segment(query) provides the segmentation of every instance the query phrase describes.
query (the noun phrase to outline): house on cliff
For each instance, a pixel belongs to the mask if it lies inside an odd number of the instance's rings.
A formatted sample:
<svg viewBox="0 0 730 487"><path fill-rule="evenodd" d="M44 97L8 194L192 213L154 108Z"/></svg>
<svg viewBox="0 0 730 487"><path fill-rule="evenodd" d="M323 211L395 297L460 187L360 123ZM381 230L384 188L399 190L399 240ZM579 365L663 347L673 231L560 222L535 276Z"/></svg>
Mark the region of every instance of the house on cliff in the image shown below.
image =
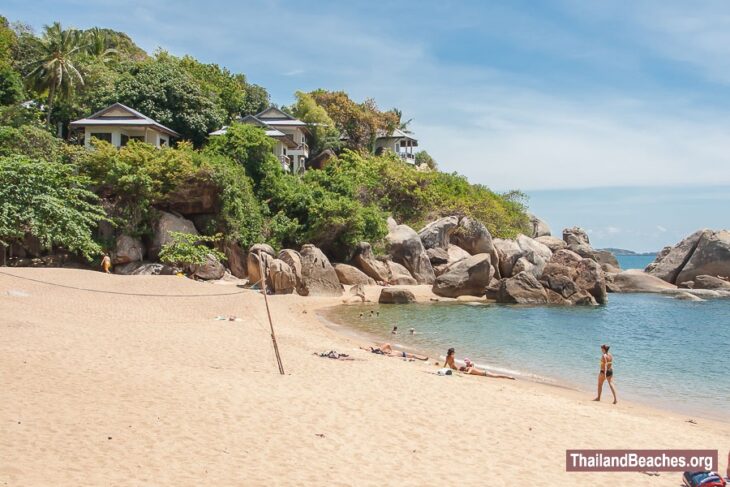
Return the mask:
<svg viewBox="0 0 730 487"><path fill-rule="evenodd" d="M106 141L117 147L125 146L131 140L136 140L148 143L157 147L169 146L172 138L179 138L180 134L137 111L120 103L116 103L85 118L74 121L69 124L70 130L84 130L84 145L90 148L92 138Z"/></svg>
<svg viewBox="0 0 730 487"><path fill-rule="evenodd" d="M280 161L284 170L296 173L304 172L309 154L309 147L305 138L310 134L306 123L274 107L270 107L255 115L248 115L240 119L240 122L258 126L265 130L266 135L275 140L274 154ZM213 136L225 134L228 126L213 132L208 135Z"/></svg>
<svg viewBox="0 0 730 487"><path fill-rule="evenodd" d="M375 143L375 153L378 154L388 150L393 152L407 162L414 164L415 162L414 147L418 147L418 140L411 134L400 129L396 129L391 132L379 131Z"/></svg>

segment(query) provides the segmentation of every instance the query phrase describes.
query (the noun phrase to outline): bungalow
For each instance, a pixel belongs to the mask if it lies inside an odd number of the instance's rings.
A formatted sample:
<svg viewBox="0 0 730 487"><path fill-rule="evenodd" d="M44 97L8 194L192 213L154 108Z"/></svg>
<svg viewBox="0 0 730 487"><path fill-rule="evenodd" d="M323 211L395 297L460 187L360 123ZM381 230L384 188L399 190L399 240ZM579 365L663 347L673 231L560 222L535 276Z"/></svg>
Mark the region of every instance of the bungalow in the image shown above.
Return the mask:
<svg viewBox="0 0 730 487"><path fill-rule="evenodd" d="M274 107L270 107L255 115L248 115L240 119L240 122L255 125L263 128L268 136L276 140L276 144L274 148L274 154L280 161L285 170L297 173L303 172L306 168L306 162L309 156L309 148L306 141L306 137L309 133L306 123ZM225 134L228 127L224 127L209 134L213 136Z"/></svg>
<svg viewBox="0 0 730 487"><path fill-rule="evenodd" d="M104 140L117 147L125 146L129 140L138 140L159 147L169 146L171 138L179 138L180 134L135 110L119 103L114 104L87 117L70 123L70 129L84 130L84 146L90 147L92 138Z"/></svg>
<svg viewBox="0 0 730 487"><path fill-rule="evenodd" d="M379 131L375 143L375 153L378 154L386 150L390 150L402 158L407 162L411 163L415 163L415 156L413 152L413 147L418 147L418 140L410 134L400 129L396 129L391 132Z"/></svg>

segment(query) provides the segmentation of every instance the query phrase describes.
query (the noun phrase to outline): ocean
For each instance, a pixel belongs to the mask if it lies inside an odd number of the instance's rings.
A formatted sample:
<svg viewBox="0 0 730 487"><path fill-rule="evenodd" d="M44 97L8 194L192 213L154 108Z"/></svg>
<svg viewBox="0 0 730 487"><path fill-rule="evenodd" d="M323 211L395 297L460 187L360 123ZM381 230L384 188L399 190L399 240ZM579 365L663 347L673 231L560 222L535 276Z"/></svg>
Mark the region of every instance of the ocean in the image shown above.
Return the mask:
<svg viewBox="0 0 730 487"><path fill-rule="evenodd" d="M616 256L617 259L622 270L635 269L643 269L649 264L655 260L656 254L650 255L620 255Z"/></svg>
<svg viewBox="0 0 730 487"><path fill-rule="evenodd" d="M489 304L445 303L402 305L370 305L342 306L326 311L326 318L370 335L374 341L386 341L401 347L424 351L442 358L449 347L455 347L458 360L467 357L490 370L511 373L519 377L578 389L594 397L602 343L608 343L614 356L615 381L620 399L626 399L685 413L730 420L730 300L691 302L653 294L609 294L609 304L596 307L530 307ZM610 390L605 386L603 400L611 400ZM400 331L396 336L389 333L395 324ZM379 316L370 317L370 310L378 310ZM407 331L415 328L414 336Z"/></svg>

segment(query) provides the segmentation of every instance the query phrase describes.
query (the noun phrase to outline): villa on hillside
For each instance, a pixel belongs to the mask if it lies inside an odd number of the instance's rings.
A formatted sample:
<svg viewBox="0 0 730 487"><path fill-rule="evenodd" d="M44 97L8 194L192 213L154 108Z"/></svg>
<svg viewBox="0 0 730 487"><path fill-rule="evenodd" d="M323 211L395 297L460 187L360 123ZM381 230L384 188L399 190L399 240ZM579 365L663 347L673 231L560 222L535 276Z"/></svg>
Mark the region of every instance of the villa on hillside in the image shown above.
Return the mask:
<svg viewBox="0 0 730 487"><path fill-rule="evenodd" d="M70 123L71 130L84 130L84 146L90 147L92 138L106 141L117 147L125 146L129 140L138 140L159 147L169 146L172 138L179 138L180 134L137 111L120 103L114 104L87 117Z"/></svg>
<svg viewBox="0 0 730 487"><path fill-rule="evenodd" d="M295 173L304 172L309 154L309 148L306 141L306 136L310 134L306 123L274 107L270 107L255 115L248 115L240 119L240 122L255 125L263 128L268 136L276 140L274 151L275 156L279 159L284 169ZM213 136L225 134L228 127L224 127L209 134Z"/></svg>
<svg viewBox="0 0 730 487"><path fill-rule="evenodd" d="M407 133L400 129L396 129L389 133L383 131L379 131L375 142L375 153L378 154L385 150L389 150L393 152L409 163L415 163L415 156L413 150L414 147L418 147L418 140L412 136L413 134Z"/></svg>

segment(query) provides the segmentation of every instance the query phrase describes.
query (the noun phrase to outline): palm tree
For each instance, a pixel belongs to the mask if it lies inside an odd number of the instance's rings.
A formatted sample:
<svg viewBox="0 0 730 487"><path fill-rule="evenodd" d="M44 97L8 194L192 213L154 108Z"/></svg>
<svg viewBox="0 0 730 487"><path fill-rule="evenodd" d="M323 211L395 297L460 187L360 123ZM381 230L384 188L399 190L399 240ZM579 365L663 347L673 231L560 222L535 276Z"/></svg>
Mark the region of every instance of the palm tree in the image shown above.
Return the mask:
<svg viewBox="0 0 730 487"><path fill-rule="evenodd" d="M105 62L109 61L113 55L117 54L117 49L108 46L112 43L108 32L95 26L94 28L88 30L84 33L85 51L89 56L97 58Z"/></svg>
<svg viewBox="0 0 730 487"><path fill-rule="evenodd" d="M50 26L46 26L42 37L39 41L40 54L39 58L30 63L28 77L33 88L41 93L48 91L46 123L49 127L55 100L57 96L68 98L72 95L77 84L84 84L83 77L74 64L74 59L84 47L81 34L78 30L72 29L63 30L59 22L55 22Z"/></svg>

